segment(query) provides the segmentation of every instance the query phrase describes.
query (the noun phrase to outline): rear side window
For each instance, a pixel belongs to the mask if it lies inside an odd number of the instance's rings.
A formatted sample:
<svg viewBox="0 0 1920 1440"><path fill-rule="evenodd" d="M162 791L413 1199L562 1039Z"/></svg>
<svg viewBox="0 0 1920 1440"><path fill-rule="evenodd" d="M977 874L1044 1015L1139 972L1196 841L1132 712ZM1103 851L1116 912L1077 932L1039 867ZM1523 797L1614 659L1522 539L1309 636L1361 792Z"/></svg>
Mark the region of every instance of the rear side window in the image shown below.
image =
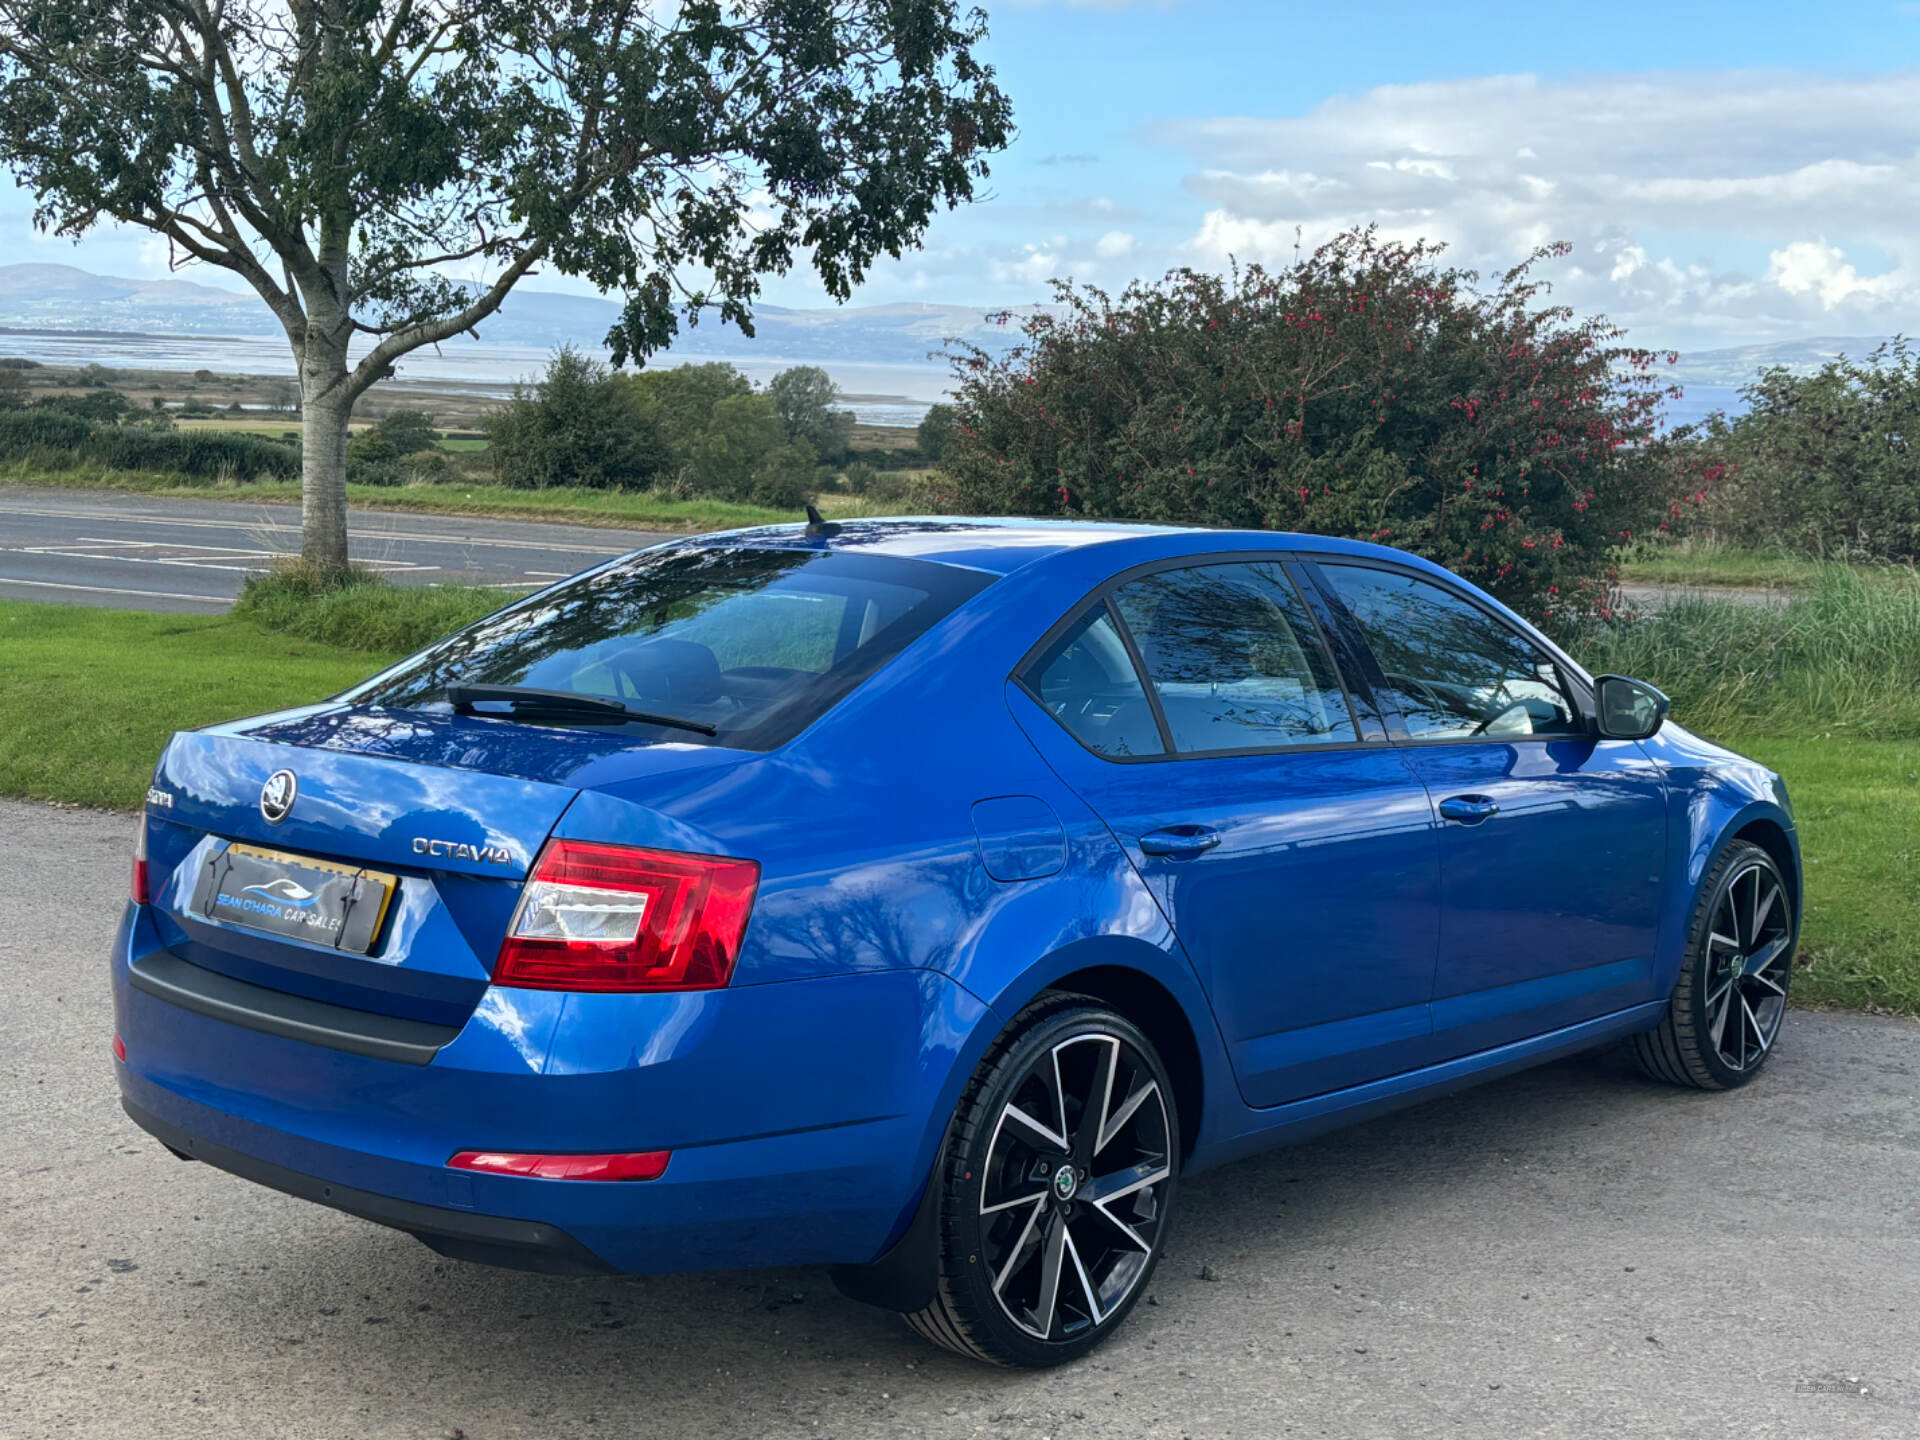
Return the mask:
<svg viewBox="0 0 1920 1440"><path fill-rule="evenodd" d="M822 550L678 546L642 552L513 605L388 670L343 698L364 705L410 710L445 702L448 685L504 685L591 695L713 727L712 743L763 750L785 742L991 579L989 575L932 562ZM673 728L659 733L687 743L706 739L695 731ZM636 730L657 729L633 720Z"/></svg>
<svg viewBox="0 0 1920 1440"><path fill-rule="evenodd" d="M1275 563L1224 563L1161 571L1128 583L1114 593L1114 603L1137 645L1179 752L1204 752L1358 741L1352 714L1312 621L1283 567Z"/></svg>
<svg viewBox="0 0 1920 1440"><path fill-rule="evenodd" d="M1319 570L1358 625L1384 676L1387 701L1400 711L1409 738L1433 740L1493 739L1583 735L1586 730L1555 664L1526 639L1472 603L1432 583L1408 575L1356 565L1326 563Z"/></svg>
<svg viewBox="0 0 1920 1440"><path fill-rule="evenodd" d="M1105 605L1085 614L1040 657L1027 673L1026 685L1055 719L1089 750L1111 758L1162 755L1164 748L1152 709L1123 641Z"/></svg>

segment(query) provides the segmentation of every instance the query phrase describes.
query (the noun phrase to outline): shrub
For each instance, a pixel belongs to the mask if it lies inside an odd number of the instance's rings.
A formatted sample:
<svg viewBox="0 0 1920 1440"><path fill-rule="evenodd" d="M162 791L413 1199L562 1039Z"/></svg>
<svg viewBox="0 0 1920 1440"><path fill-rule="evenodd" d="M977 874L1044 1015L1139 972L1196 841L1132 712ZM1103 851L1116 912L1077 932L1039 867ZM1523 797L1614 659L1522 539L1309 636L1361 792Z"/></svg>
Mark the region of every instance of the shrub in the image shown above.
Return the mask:
<svg viewBox="0 0 1920 1440"><path fill-rule="evenodd" d="M28 387L24 374L18 370L0 369L0 411L20 409L27 405Z"/></svg>
<svg viewBox="0 0 1920 1440"><path fill-rule="evenodd" d="M1903 338L1877 348L1863 361L1833 360L1811 376L1796 376L1781 368L1768 370L1743 389L1748 412L1713 429L1712 440L1729 464L1727 478L1710 501L1707 518L1717 536L1751 548L1775 544L1814 557L1908 560L1920 558L1920 357Z"/></svg>
<svg viewBox="0 0 1920 1440"><path fill-rule="evenodd" d="M123 395L111 390L98 390L84 394L56 394L44 396L37 402L35 408L49 410L76 416L90 421L115 422L133 410L133 406Z"/></svg>
<svg viewBox="0 0 1920 1440"><path fill-rule="evenodd" d="M745 498L751 503L773 509L799 510L806 504L816 485L818 473L810 447L801 441L775 448L764 456L756 466Z"/></svg>
<svg viewBox="0 0 1920 1440"><path fill-rule="evenodd" d="M256 435L202 431L176 432L128 426L99 426L81 449L84 457L116 469L172 472L196 478L250 480L266 478L292 478L300 472L299 450L280 441Z"/></svg>
<svg viewBox="0 0 1920 1440"><path fill-rule="evenodd" d="M872 490L880 473L875 466L864 460L855 460L846 466L841 475L848 491L853 494L864 496Z"/></svg>
<svg viewBox="0 0 1920 1440"><path fill-rule="evenodd" d="M36 406L32 408L0 413L0 458L18 458L21 452L32 449L74 450L85 444L96 428L91 421L60 409Z"/></svg>
<svg viewBox="0 0 1920 1440"><path fill-rule="evenodd" d="M437 448L439 438L432 417L424 412L414 409L400 409L392 412L372 427L372 431L391 447L395 456L406 456Z"/></svg>
<svg viewBox="0 0 1920 1440"><path fill-rule="evenodd" d="M568 346L554 354L545 377L531 388L520 387L509 402L492 413L486 421L489 458L501 483L520 488L567 486L614 488L643 485L660 469L665 456L656 423L633 402L625 387L611 378L605 366Z"/></svg>
<svg viewBox="0 0 1920 1440"><path fill-rule="evenodd" d="M960 508L984 512L1103 516L1335 534L1406 547L1439 560L1534 614L1583 608L1602 599L1613 545L1662 522L1677 493L1694 493L1658 430L1661 395L1651 353L1621 347L1616 327L1543 304L1532 264L1565 248L1546 249L1484 290L1474 273L1440 265L1436 246L1385 242L1369 230L1341 236L1284 271L1238 270L1226 277L1177 270L1160 284L1133 284L1116 300L1095 289L1057 285L1058 308L1025 321L1023 342L1003 358L967 345L956 354L957 424L944 443L943 464Z"/></svg>

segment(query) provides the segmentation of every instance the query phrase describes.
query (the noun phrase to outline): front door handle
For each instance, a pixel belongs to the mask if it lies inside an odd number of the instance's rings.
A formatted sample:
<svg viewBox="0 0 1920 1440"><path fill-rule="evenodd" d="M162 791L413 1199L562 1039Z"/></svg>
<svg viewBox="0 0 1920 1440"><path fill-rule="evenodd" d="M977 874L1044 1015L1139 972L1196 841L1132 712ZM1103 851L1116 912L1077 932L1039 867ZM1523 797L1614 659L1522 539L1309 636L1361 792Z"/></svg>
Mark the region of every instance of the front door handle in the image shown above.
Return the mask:
<svg viewBox="0 0 1920 1440"><path fill-rule="evenodd" d="M1189 824L1162 827L1142 835L1139 840L1140 849L1148 855L1184 856L1202 853L1218 845L1221 838L1218 832L1209 827Z"/></svg>
<svg viewBox="0 0 1920 1440"><path fill-rule="evenodd" d="M1473 826L1499 813L1499 805L1492 797L1478 794L1466 794L1450 797L1440 802L1438 809L1441 816L1446 819Z"/></svg>

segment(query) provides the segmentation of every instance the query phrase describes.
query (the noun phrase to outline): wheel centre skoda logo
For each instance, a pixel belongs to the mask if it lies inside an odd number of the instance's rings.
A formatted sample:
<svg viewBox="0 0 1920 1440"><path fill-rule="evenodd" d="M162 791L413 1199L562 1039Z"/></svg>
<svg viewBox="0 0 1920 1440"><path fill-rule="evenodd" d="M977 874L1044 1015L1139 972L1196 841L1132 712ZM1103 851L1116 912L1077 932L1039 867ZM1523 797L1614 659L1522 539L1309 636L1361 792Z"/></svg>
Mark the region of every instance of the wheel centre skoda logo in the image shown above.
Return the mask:
<svg viewBox="0 0 1920 1440"><path fill-rule="evenodd" d="M264 818L271 824L280 824L291 811L298 793L298 784L296 776L291 770L281 769L269 776L262 788L259 801L259 808Z"/></svg>
<svg viewBox="0 0 1920 1440"><path fill-rule="evenodd" d="M1071 1166L1062 1165L1054 1172L1052 1186L1057 1198L1063 1201L1071 1199L1078 1189L1079 1176Z"/></svg>

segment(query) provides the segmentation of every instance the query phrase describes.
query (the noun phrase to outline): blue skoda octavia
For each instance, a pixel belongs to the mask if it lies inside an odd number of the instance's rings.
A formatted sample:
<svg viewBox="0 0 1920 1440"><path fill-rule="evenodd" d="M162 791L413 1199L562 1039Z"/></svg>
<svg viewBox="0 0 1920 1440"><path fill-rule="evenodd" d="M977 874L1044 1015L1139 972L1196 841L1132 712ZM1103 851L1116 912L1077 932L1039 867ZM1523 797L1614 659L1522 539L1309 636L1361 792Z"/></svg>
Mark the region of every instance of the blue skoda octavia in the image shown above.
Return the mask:
<svg viewBox="0 0 1920 1440"><path fill-rule="evenodd" d="M1390 549L1322 538L1107 525L934 519L765 528L669 543L615 560L517 602L327 703L175 736L156 768L112 964L119 1079L127 1112L175 1153L408 1232L446 1256L557 1272L622 1272L825 1263L846 1294L900 1311L931 1341L997 1363L1044 1367L1081 1355L1113 1331L1144 1292L1187 1173L1603 1042L1624 1041L1653 1077L1713 1091L1741 1086L1761 1068L1782 1027L1801 905L1796 827L1779 777L1672 724L1660 693L1627 677L1594 677L1503 606L1433 564Z"/></svg>

